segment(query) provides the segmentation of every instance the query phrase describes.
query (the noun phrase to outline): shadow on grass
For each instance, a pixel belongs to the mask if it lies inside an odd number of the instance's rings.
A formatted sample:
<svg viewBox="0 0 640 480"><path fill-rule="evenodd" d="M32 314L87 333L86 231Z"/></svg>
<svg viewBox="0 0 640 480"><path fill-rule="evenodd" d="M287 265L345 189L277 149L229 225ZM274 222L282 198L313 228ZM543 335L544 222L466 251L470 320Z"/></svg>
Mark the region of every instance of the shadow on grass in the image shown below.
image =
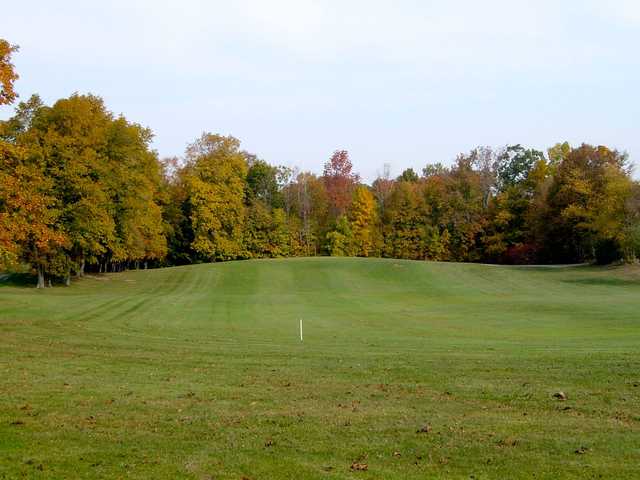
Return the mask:
<svg viewBox="0 0 640 480"><path fill-rule="evenodd" d="M565 283L569 283L573 284L595 286L640 286L640 279L636 280L629 279L611 278L604 277L604 278L593 277L591 278L564 280Z"/></svg>
<svg viewBox="0 0 640 480"><path fill-rule="evenodd" d="M33 287L35 288L37 281L36 275L29 273L12 273L10 274L0 274L0 288L5 287Z"/></svg>

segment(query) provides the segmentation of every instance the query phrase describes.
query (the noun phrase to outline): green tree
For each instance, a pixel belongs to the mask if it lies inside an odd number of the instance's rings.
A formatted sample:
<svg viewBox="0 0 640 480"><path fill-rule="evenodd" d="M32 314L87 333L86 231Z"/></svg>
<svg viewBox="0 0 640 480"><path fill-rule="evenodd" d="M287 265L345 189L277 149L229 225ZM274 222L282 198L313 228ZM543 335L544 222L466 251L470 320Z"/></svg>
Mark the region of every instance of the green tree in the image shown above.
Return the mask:
<svg viewBox="0 0 640 480"><path fill-rule="evenodd" d="M289 227L287 221L286 215L283 209L277 208L272 210L260 200L256 200L250 204L247 210L244 245L250 258L265 258L284 257L289 255L290 249Z"/></svg>
<svg viewBox="0 0 640 480"><path fill-rule="evenodd" d="M409 169L405 169L402 173L397 179L398 182L418 182L419 178L419 177L412 168L407 168Z"/></svg>
<svg viewBox="0 0 640 480"><path fill-rule="evenodd" d="M353 235L349 221L345 215L341 215L337 220L335 229L327 233L327 250L330 256L351 256L354 254L353 243Z"/></svg>
<svg viewBox="0 0 640 480"><path fill-rule="evenodd" d="M187 186L188 169L181 166L180 161L177 157L163 159L161 163L163 175L158 197L166 230L167 244L168 251L166 260L169 265L181 265L193 263L197 258L197 254L192 250L193 234L189 197Z"/></svg>
<svg viewBox="0 0 640 480"><path fill-rule="evenodd" d="M548 170L548 164L542 152L525 148L519 145L508 146L498 158L497 173L497 190L488 209L488 221L483 236L484 252L483 257L488 261L512 263L530 263L536 260L537 248L534 241L534 227L530 221L536 212L531 210L541 183L545 181Z"/></svg>
<svg viewBox="0 0 640 480"><path fill-rule="evenodd" d="M512 187L521 185L528 180L531 171L538 162L546 161L543 153L534 149L526 149L519 144L509 146L498 156L497 165L497 186L499 191L504 191Z"/></svg>
<svg viewBox="0 0 640 480"><path fill-rule="evenodd" d="M608 259L622 256L620 248L622 225L625 206L632 189L627 156L603 146L596 147L584 144L582 146L571 150L559 163L548 194L548 209L546 213L547 230L544 244L545 252L549 260L557 262L578 262L595 260L598 255L598 246L615 251L606 255Z"/></svg>
<svg viewBox="0 0 640 480"><path fill-rule="evenodd" d="M263 202L267 205L273 208L282 208L284 205L284 200L281 188L281 183L285 167L278 167L272 166L262 160L252 158L253 156L248 157L252 160L248 163L249 167L246 179L247 187L247 196L250 200L257 199Z"/></svg>

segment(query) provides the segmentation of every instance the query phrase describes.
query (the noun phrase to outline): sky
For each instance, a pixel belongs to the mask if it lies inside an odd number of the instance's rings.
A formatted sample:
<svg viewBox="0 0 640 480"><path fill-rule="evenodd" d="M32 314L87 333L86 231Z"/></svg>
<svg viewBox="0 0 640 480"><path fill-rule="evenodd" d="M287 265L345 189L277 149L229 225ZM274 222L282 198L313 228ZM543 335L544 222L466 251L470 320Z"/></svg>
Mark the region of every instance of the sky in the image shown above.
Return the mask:
<svg viewBox="0 0 640 480"><path fill-rule="evenodd" d="M0 36L21 47L13 60L21 78L15 85L23 100L37 92L47 104L76 92L101 95L110 110L151 128L155 134L153 146L161 157L182 155L186 146L205 131L236 136L244 148L269 162L317 172L335 149L348 149L356 171L369 182L389 163L394 176L410 166L419 172L427 163L451 164L458 153L483 145L498 147L518 143L543 150L557 142L603 144L628 152L633 162L640 158L640 1L634 0L482 0L296 0L64 1L21 0L2 10ZM0 119L11 116L11 107L0 107Z"/></svg>

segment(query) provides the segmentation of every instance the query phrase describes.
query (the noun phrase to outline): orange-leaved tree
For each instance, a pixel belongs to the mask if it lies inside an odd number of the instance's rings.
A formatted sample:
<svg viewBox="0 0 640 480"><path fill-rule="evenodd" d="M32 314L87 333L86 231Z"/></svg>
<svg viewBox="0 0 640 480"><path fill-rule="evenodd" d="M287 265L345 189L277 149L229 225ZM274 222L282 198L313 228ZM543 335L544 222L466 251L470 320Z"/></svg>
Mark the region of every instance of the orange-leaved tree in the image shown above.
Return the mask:
<svg viewBox="0 0 640 480"><path fill-rule="evenodd" d="M16 99L17 95L14 89L14 83L19 77L15 70L12 60L12 54L16 52L19 48L15 45L12 45L4 39L0 38L0 105L11 104Z"/></svg>

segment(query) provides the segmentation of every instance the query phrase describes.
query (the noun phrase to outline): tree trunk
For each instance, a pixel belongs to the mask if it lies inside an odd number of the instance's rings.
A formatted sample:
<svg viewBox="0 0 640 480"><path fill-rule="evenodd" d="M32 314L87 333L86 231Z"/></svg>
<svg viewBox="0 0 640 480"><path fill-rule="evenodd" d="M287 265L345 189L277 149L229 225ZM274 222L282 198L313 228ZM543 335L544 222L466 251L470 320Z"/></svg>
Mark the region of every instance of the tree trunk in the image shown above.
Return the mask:
<svg viewBox="0 0 640 480"><path fill-rule="evenodd" d="M84 256L81 260L80 267L78 272L78 276L80 277L84 277L85 269L85 261Z"/></svg>
<svg viewBox="0 0 640 480"><path fill-rule="evenodd" d="M51 278L48 278L48 288L52 288L52 285Z"/></svg>
<svg viewBox="0 0 640 480"><path fill-rule="evenodd" d="M71 273L69 269L66 276L65 277L65 281L64 279L65 286L69 287L71 284Z"/></svg>
<svg viewBox="0 0 640 480"><path fill-rule="evenodd" d="M147 261L145 261L144 264L144 269L146 270L148 266L147 263Z"/></svg>
<svg viewBox="0 0 640 480"><path fill-rule="evenodd" d="M37 283L37 287L35 288L45 288L45 283L43 267L39 266L37 268L37 274L38 278Z"/></svg>

